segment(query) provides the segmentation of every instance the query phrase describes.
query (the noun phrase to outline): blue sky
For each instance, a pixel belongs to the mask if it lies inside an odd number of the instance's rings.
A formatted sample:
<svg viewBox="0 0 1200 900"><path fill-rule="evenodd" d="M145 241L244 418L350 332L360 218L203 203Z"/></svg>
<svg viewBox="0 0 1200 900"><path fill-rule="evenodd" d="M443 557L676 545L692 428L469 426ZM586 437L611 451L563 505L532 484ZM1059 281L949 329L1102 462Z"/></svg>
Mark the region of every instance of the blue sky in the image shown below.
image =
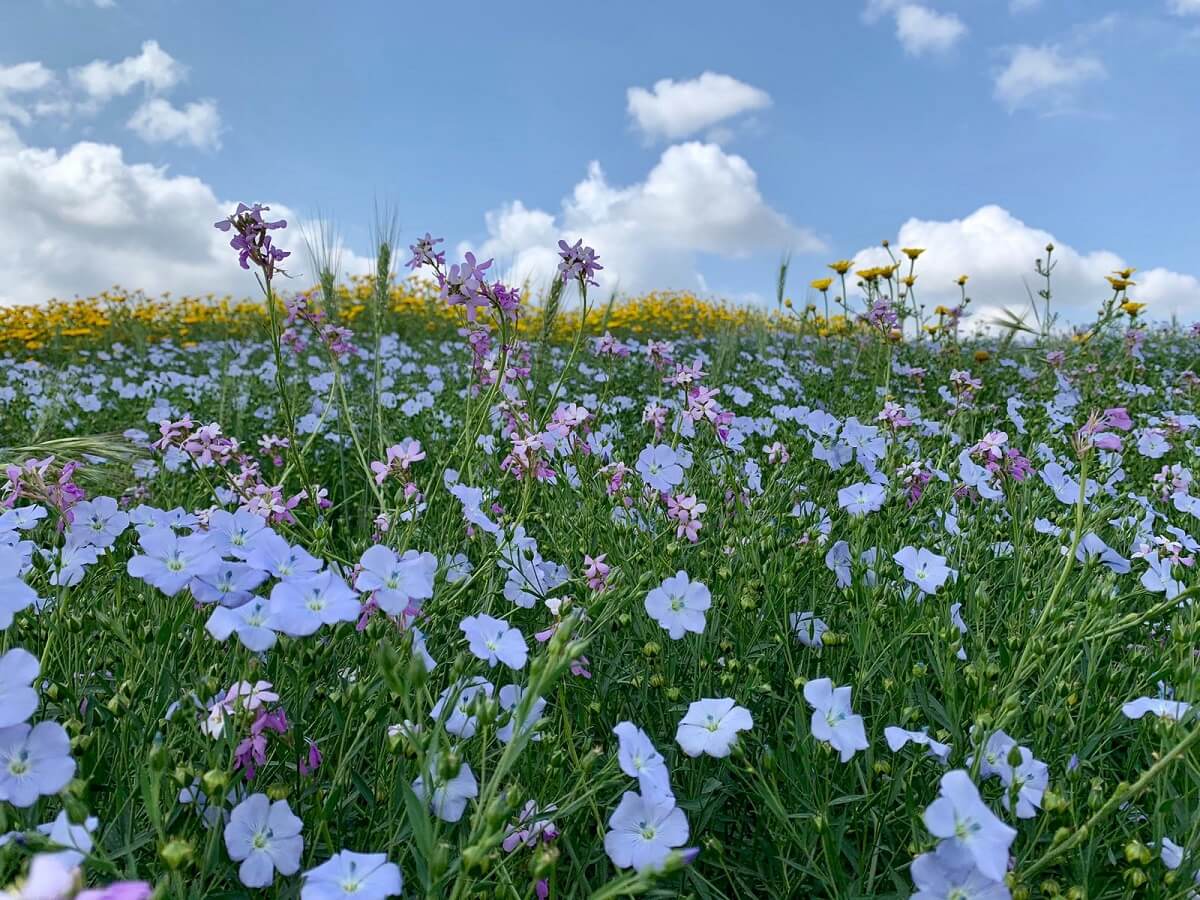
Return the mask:
<svg viewBox="0 0 1200 900"><path fill-rule="evenodd" d="M14 234L0 264L21 274L22 288L0 288L0 298L30 300L33 292L89 292L117 280L130 287L237 290L239 273L225 273L210 236L162 217L202 215L209 205L261 199L283 204L294 216L331 215L354 253L365 253L375 198L395 206L406 239L430 229L452 248L490 250L516 277L544 272L550 235L581 235L611 262L621 288L680 287L740 298L769 295L779 255L795 250L796 293L833 258L860 255L883 237L931 242L926 289L938 297L958 271L971 273L980 304L1017 303L1034 252L1048 232L1063 249L1063 299L1081 311L1096 305L1109 263L1127 262L1149 271L1143 291L1160 312L1200 313L1196 157L1200 133L1200 0L1149 0L1123 3L1074 0L847 0L843 2L615 3L587 8L541 3L291 2L287 6L138 0L24 0L9 6L0 40L0 214Z"/></svg>

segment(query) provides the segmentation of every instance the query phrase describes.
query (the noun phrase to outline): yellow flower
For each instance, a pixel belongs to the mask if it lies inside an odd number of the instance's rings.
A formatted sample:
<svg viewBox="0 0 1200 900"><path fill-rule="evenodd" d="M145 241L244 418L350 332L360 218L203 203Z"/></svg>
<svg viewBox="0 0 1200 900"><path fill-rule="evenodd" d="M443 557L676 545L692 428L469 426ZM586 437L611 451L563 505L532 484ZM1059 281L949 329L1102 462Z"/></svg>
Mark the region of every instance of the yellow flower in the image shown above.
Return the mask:
<svg viewBox="0 0 1200 900"><path fill-rule="evenodd" d="M833 278L822 278L813 280L810 284L811 288L821 292L826 292L832 284Z"/></svg>
<svg viewBox="0 0 1200 900"><path fill-rule="evenodd" d="M1135 317L1146 305L1145 303L1132 301L1127 301L1121 304L1121 309L1127 313L1131 317Z"/></svg>
<svg viewBox="0 0 1200 900"><path fill-rule="evenodd" d="M1128 287L1137 285L1136 283L1124 277L1106 276L1106 279L1115 291L1126 290Z"/></svg>
<svg viewBox="0 0 1200 900"><path fill-rule="evenodd" d="M939 316L946 316L951 314L951 310L943 305L939 305L934 309L934 313Z"/></svg>
<svg viewBox="0 0 1200 900"><path fill-rule="evenodd" d="M921 254L925 252L925 248L902 248L902 252L911 260L916 260Z"/></svg>
<svg viewBox="0 0 1200 900"><path fill-rule="evenodd" d="M917 276L913 275L909 275L901 279L902 283L907 287L911 288L915 283Z"/></svg>
<svg viewBox="0 0 1200 900"><path fill-rule="evenodd" d="M963 286L968 282L969 276L965 274L960 276L955 282L958 286Z"/></svg>
<svg viewBox="0 0 1200 900"><path fill-rule="evenodd" d="M1115 270L1114 273L1123 279L1129 279L1136 270L1137 269L1131 267L1120 270Z"/></svg>
<svg viewBox="0 0 1200 900"><path fill-rule="evenodd" d="M853 261L843 259L830 264L827 266L839 275L844 275L853 267Z"/></svg>
<svg viewBox="0 0 1200 900"><path fill-rule="evenodd" d="M990 358L990 353L983 349L975 350L973 357L976 363L986 363Z"/></svg>
<svg viewBox="0 0 1200 900"><path fill-rule="evenodd" d="M881 269L876 267L856 271L856 275L862 280L870 282L877 280L886 269Z"/></svg>

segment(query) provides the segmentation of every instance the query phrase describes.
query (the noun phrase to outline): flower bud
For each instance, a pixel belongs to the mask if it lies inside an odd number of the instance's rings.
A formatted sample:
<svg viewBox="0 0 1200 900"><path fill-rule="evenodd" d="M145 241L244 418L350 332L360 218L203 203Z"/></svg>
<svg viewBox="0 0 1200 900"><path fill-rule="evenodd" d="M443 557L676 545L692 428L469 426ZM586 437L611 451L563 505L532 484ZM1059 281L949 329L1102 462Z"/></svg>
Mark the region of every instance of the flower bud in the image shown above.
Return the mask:
<svg viewBox="0 0 1200 900"><path fill-rule="evenodd" d="M176 838L169 841L160 851L160 856L169 868L174 871L183 867L191 861L193 856L193 849L190 842Z"/></svg>

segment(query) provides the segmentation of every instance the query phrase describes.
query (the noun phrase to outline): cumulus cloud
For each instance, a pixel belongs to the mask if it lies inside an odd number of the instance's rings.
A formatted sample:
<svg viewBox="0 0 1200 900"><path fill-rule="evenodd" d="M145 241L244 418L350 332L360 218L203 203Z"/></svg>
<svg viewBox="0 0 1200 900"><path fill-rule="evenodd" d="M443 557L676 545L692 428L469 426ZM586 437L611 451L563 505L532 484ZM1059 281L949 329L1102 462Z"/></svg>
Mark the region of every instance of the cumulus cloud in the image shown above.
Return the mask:
<svg viewBox="0 0 1200 900"><path fill-rule="evenodd" d="M679 81L667 78L657 81L651 91L638 86L627 89L627 111L636 126L647 138L674 140L695 134L733 117L744 113L769 107L772 101L766 92L727 75L706 71L695 79Z"/></svg>
<svg viewBox="0 0 1200 900"><path fill-rule="evenodd" d="M1104 77L1107 71L1099 59L1084 55L1070 55L1057 45L1038 46L1020 45L1010 49L1008 65L996 76L993 96L1011 110L1041 102L1053 108L1060 108L1071 101L1079 87L1087 82Z"/></svg>
<svg viewBox="0 0 1200 900"><path fill-rule="evenodd" d="M28 124L32 118L30 110L19 96L38 93L53 85L56 81L54 73L40 62L27 62L8 66L0 66L0 117L14 120L22 124Z"/></svg>
<svg viewBox="0 0 1200 900"><path fill-rule="evenodd" d="M185 75L186 69L152 39L142 43L141 52L136 56L131 56L115 63L99 59L71 71L71 81L96 102L104 103L118 96L124 96L140 86L151 92L164 92L175 86Z"/></svg>
<svg viewBox="0 0 1200 900"><path fill-rule="evenodd" d="M0 303L27 303L96 293L117 284L153 293L230 293L236 296L255 296L258 289L249 273L241 270L228 244L229 236L215 230L211 223L231 212L237 201L220 200L209 185L198 178L171 173L166 167L127 162L120 147L83 141L63 151L25 146L0 123L0 269L6 276L0 283ZM289 219L289 228L278 237L281 245L294 251L289 270L300 276L308 270L300 232L304 224L284 205L272 204L272 212ZM341 256L344 272L365 272L368 261L343 249ZM308 280L298 276L289 286L308 287Z"/></svg>
<svg viewBox="0 0 1200 900"><path fill-rule="evenodd" d="M969 274L968 293L973 299L974 320L982 322L1005 306L1021 313L1029 308L1028 288L1035 293L1041 286L1033 268L1035 258L1044 257L1046 244L1054 243L1053 308L1069 321L1083 321L1094 315L1110 291L1104 276L1132 264L1116 253L1106 250L1081 251L1055 238L1052 233L1026 224L1001 207L989 204L961 219L945 220L908 219L901 227L892 247L922 247L926 250L917 263L916 297L929 309L940 303L954 303L960 295L954 281L961 274ZM1186 319L1200 318L1200 279L1160 267L1137 272L1131 298L1150 304L1147 313L1162 320L1176 314ZM886 250L875 247L864 249L855 256L856 267L888 264Z"/></svg>
<svg viewBox="0 0 1200 900"><path fill-rule="evenodd" d="M756 174L744 158L729 154L713 143L689 142L668 147L644 180L625 187L611 185L597 161L590 164L585 178L577 183L557 214L530 208L518 200L486 214L487 237L474 251L497 259L511 281L541 283L553 275L556 264L555 244L562 237L573 243L578 238L595 247L605 268L600 274L603 289L637 290L651 288L705 289L698 266L702 253L737 259L763 252L773 254L789 249L802 252L825 249L822 243L810 230L796 226L766 203L758 188ZM464 243L459 252L473 248Z"/></svg>
<svg viewBox="0 0 1200 900"><path fill-rule="evenodd" d="M953 13L942 13L922 4L901 2L897 0L870 0L863 14L864 20L872 24L889 15L894 19L897 39L906 53L914 57L949 52L968 32L967 26Z"/></svg>
<svg viewBox="0 0 1200 900"><path fill-rule="evenodd" d="M175 107L164 98L152 98L140 105L126 125L144 140L153 143L167 142L209 149L217 149L220 145L221 122L215 101L205 100L190 103L181 109Z"/></svg>
<svg viewBox="0 0 1200 900"><path fill-rule="evenodd" d="M897 38L907 54L914 56L920 56L931 53L943 53L948 51L968 32L965 25L956 15L939 13L926 7L914 4L903 4L895 12Z"/></svg>

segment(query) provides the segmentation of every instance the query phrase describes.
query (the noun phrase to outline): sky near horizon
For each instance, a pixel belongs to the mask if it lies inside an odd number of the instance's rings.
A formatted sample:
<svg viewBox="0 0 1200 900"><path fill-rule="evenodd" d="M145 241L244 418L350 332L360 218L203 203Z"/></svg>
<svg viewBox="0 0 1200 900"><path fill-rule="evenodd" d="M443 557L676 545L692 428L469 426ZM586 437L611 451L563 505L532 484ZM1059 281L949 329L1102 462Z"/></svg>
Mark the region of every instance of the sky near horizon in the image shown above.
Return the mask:
<svg viewBox="0 0 1200 900"><path fill-rule="evenodd" d="M1042 246L1055 242L1060 308L1081 319L1106 296L1105 273L1128 264L1139 268L1131 294L1159 318L1200 319L1200 177L1200 0L884 0L613 3L582 8L540 2L411 4L373 0L255 5L171 0L3 0L0 62L0 303L92 294L114 284L151 291L254 294L256 287L210 224L239 201L272 203L296 225L329 217L344 241L343 266L353 272L366 265L376 202L395 210L404 245L427 231L445 238L449 257L472 248L514 280L546 278L558 238L584 238L600 255L606 290L684 289L745 302L767 302L782 254L793 254L791 295L800 300L834 258L875 261L880 239L928 248L918 265L918 296L930 303L957 296L954 278L966 273L977 310L1023 305ZM299 250L299 235L290 229L282 243Z"/></svg>

